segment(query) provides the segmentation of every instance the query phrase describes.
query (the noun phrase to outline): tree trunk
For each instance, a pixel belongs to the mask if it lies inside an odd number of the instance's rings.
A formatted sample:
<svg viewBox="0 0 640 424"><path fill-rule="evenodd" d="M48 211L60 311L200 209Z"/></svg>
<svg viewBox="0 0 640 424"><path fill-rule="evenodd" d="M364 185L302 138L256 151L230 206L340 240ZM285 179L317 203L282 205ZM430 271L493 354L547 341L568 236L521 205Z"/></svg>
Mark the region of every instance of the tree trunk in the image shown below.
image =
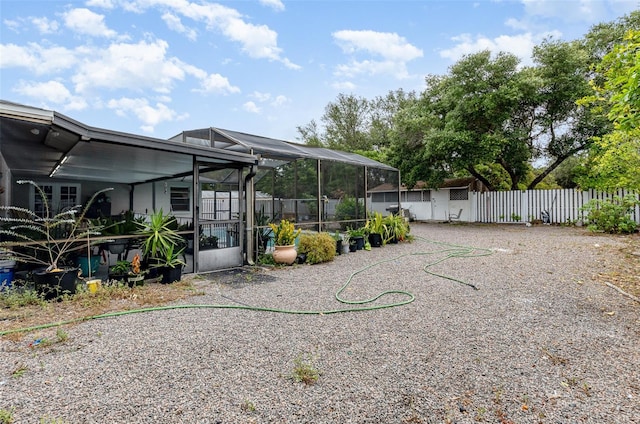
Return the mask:
<svg viewBox="0 0 640 424"><path fill-rule="evenodd" d="M477 172L473 166L469 166L467 169L470 174L479 180L486 186L489 191L493 191L494 189L493 185L483 176L479 173Z"/></svg>

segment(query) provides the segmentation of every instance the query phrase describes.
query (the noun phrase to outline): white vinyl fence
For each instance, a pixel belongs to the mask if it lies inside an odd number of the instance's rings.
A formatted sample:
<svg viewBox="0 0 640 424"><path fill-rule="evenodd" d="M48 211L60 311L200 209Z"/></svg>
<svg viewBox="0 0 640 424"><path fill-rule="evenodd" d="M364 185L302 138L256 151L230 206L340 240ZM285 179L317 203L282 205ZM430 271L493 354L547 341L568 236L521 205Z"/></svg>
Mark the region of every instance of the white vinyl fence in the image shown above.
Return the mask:
<svg viewBox="0 0 640 424"><path fill-rule="evenodd" d="M471 193L470 201L472 210L471 221L487 223L506 223L529 222L536 220L543 220L544 214L548 213L550 223L567 223L579 221L582 217L581 207L593 199L610 199L616 196L621 197L630 195L638 199L639 193L633 191L621 189L614 193L606 193L593 190L581 191L570 189L556 189L552 190L540 190L480 192ZM633 219L640 224L640 207L636 206L632 214Z"/></svg>

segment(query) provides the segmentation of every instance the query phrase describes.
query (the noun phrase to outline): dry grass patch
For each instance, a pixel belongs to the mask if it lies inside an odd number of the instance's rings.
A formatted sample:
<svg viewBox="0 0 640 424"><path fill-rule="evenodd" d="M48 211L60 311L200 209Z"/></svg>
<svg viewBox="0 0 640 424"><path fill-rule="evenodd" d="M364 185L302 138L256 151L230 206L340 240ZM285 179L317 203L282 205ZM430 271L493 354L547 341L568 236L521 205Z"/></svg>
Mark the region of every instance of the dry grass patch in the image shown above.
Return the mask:
<svg viewBox="0 0 640 424"><path fill-rule="evenodd" d="M166 305L174 301L196 295L201 293L194 283L194 277L188 276L181 281L171 284L148 283L143 286L131 288L124 285L110 285L101 287L96 293L81 291L72 296L66 296L60 301L45 302L34 295L28 295L16 302L17 296L13 299L5 294L0 297L0 331L8 331L65 321L80 319L111 312L122 311ZM4 336L14 340L22 337L22 333Z"/></svg>
<svg viewBox="0 0 640 424"><path fill-rule="evenodd" d="M625 236L625 246L619 250L612 249L611 255L617 259L615 265L615 270L610 271L598 274L598 279L603 282L608 282L616 286L639 299L640 297L640 233Z"/></svg>

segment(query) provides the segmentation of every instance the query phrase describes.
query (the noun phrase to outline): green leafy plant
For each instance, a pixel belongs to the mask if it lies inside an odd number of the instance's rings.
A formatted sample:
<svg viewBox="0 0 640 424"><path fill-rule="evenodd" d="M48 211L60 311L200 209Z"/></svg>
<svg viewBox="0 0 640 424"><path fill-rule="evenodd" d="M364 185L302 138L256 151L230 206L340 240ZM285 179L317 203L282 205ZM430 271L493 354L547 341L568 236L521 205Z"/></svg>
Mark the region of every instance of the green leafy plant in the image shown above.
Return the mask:
<svg viewBox="0 0 640 424"><path fill-rule="evenodd" d="M336 242L332 236L329 233L323 232L321 233L303 233L300 238L297 250L299 254L306 254L306 263L313 264L330 261L334 259L336 252Z"/></svg>
<svg viewBox="0 0 640 424"><path fill-rule="evenodd" d="M17 184L31 184L42 201L43 217L38 216L35 212L28 209L12 206L0 206L0 211L6 211L8 216L0 217L0 222L4 224L0 229L0 234L12 241L0 241L0 256L10 260L44 266L47 272L60 270L60 266L68 254L86 248L91 236L100 235L102 227L85 218L87 211L98 195L113 189L109 188L96 192L85 206L77 205L57 213L52 212L47 195L39 185L32 181L20 180Z"/></svg>
<svg viewBox="0 0 640 424"><path fill-rule="evenodd" d="M385 223L383 215L379 212L374 212L368 220L366 221L365 228L369 234L379 234L385 239L388 235L388 229Z"/></svg>
<svg viewBox="0 0 640 424"><path fill-rule="evenodd" d="M184 252L184 248L179 249L174 245L168 245L164 251L164 255L156 265L157 266L173 268L181 267L187 265L183 259Z"/></svg>
<svg viewBox="0 0 640 424"><path fill-rule="evenodd" d="M280 246L289 246L294 244L296 239L301 232L301 228L296 230L294 224L283 218L278 224L270 223L269 226L274 234L274 241L275 245Z"/></svg>
<svg viewBox="0 0 640 424"><path fill-rule="evenodd" d="M57 339L58 342L63 343L67 341L69 337L68 333L64 330L62 328L58 328L56 331L56 335Z"/></svg>
<svg viewBox="0 0 640 424"><path fill-rule="evenodd" d="M0 410L0 424L12 424L14 421L13 414L13 410L1 409Z"/></svg>
<svg viewBox="0 0 640 424"><path fill-rule="evenodd" d="M111 266L109 269L110 273L118 275L125 275L129 273L131 269L131 265L129 261L123 260L118 260L115 265Z"/></svg>
<svg viewBox="0 0 640 424"><path fill-rule="evenodd" d="M586 220L588 227L591 231L601 231L609 233L632 233L636 231L638 226L636 222L631 218L631 214L640 201L631 195L628 195L623 198L616 196L614 198L605 200L595 199L591 200L581 208L581 212L586 212Z"/></svg>
<svg viewBox="0 0 640 424"><path fill-rule="evenodd" d="M25 364L21 364L15 369L14 370L11 375L12 375L13 378L18 378L22 377L27 371L28 369Z"/></svg>
<svg viewBox="0 0 640 424"><path fill-rule="evenodd" d="M385 240L385 244L391 241L405 241L408 237L410 230L409 224L402 215L396 214L390 214L384 218L384 223L387 229L387 236Z"/></svg>
<svg viewBox="0 0 640 424"><path fill-rule="evenodd" d="M358 237L363 237L367 235L366 229L363 227L359 227L361 228L351 228L347 229L347 234L351 240L352 239Z"/></svg>
<svg viewBox="0 0 640 424"><path fill-rule="evenodd" d="M148 220L137 224L139 228L136 233L144 237L141 249L145 258L151 259L155 262L152 266L165 266L176 267L181 264L180 257L182 250L176 247L184 245L184 240L177 231L178 225L175 217L169 214L165 214L161 208L149 216Z"/></svg>
<svg viewBox="0 0 640 424"><path fill-rule="evenodd" d="M521 221L521 216L515 213L512 213L511 216L512 221L518 222Z"/></svg>
<svg viewBox="0 0 640 424"><path fill-rule="evenodd" d="M320 373L316 368L313 363L311 356L304 357L303 355L299 355L294 361L294 369L291 377L294 381L303 383L307 385L311 385L316 383L319 379Z"/></svg>
<svg viewBox="0 0 640 424"><path fill-rule="evenodd" d="M362 219L365 215L365 208L363 202L352 197L345 197L341 202L336 205L336 209L335 216L336 221L342 221L340 225L343 230L348 229L349 223L343 221L348 221L352 221L358 218Z"/></svg>
<svg viewBox="0 0 640 424"><path fill-rule="evenodd" d="M16 281L14 281L14 287L3 290L0 294L0 308L7 308L14 309L31 305L37 305L42 306L46 305L46 302L41 295L34 290L19 288L17 286Z"/></svg>
<svg viewBox="0 0 640 424"><path fill-rule="evenodd" d="M144 236L142 247L143 255L152 258L161 258L165 256L168 248L174 246L181 244L183 240L176 230L177 226L177 222L175 217L169 214L165 214L161 208L149 216L147 220L138 223L138 229L137 234Z"/></svg>

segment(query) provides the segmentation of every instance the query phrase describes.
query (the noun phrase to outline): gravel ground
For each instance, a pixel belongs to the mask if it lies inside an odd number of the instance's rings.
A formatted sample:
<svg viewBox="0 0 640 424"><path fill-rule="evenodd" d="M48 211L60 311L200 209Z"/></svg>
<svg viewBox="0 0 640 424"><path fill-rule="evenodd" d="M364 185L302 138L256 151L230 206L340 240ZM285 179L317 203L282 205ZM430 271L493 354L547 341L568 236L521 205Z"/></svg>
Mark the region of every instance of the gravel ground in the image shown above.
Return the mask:
<svg viewBox="0 0 640 424"><path fill-rule="evenodd" d="M304 311L326 311L355 307L338 303L333 296L354 271L370 267L355 276L342 297L351 300L368 299L385 290L405 290L415 295L415 302L403 306L356 312L310 315L203 308L160 311L92 321L66 328L67 341L29 348L29 342L41 337L55 338L55 329L31 334L21 341L0 340L0 409L12 411L16 423L488 423L640 423L640 305L592 278L596 273L616 268L611 252L622 242L615 237L593 235L577 228L427 224L412 224L412 234L429 240L490 249L493 255L447 259L428 269L474 285L478 289L423 272L424 265L447 257L450 246L421 240L338 256L333 263L277 269L210 274L195 281L203 293L183 303L245 305ZM297 360L320 372L317 384L309 385L293 380ZM404 294L391 294L371 303L376 306L408 299Z"/></svg>

